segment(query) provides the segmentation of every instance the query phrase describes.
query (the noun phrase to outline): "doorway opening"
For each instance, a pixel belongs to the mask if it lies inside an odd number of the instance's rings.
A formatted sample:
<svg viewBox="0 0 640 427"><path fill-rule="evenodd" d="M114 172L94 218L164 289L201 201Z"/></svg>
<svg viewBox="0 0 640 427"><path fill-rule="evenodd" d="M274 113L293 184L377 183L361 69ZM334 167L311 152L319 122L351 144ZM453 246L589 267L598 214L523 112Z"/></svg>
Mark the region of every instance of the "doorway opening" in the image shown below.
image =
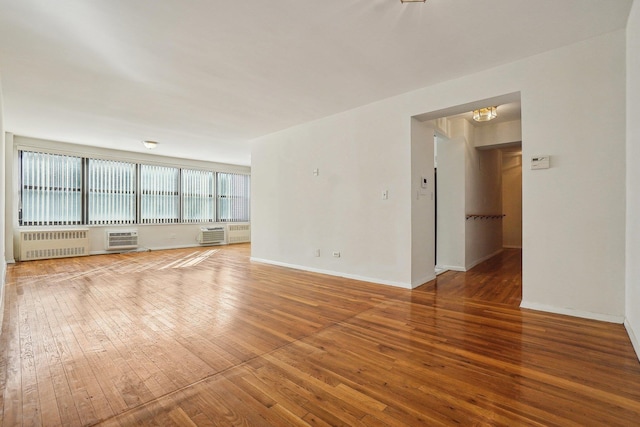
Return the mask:
<svg viewBox="0 0 640 427"><path fill-rule="evenodd" d="M433 131L433 158L424 163L433 163L433 213L422 218L432 222L434 240L431 244L434 257L430 261L434 277L448 271L457 272L468 272L484 263L483 268L488 266L499 267L499 263L488 261L507 250L520 260L522 251L522 147L520 104L520 93L515 93L414 117L418 121L427 124ZM490 122L479 123L473 121L471 110L489 104L498 106L498 119ZM521 299L522 287L520 279L519 294Z"/></svg>

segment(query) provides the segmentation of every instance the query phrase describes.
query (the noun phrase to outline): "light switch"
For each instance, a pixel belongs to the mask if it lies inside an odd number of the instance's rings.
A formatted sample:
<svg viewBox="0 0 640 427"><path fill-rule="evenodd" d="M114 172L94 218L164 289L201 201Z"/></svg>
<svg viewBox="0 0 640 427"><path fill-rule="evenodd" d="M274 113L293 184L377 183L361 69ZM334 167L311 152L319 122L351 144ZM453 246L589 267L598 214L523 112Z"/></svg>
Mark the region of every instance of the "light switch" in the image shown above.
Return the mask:
<svg viewBox="0 0 640 427"><path fill-rule="evenodd" d="M387 200L388 198L388 190L383 190L382 193L382 200Z"/></svg>

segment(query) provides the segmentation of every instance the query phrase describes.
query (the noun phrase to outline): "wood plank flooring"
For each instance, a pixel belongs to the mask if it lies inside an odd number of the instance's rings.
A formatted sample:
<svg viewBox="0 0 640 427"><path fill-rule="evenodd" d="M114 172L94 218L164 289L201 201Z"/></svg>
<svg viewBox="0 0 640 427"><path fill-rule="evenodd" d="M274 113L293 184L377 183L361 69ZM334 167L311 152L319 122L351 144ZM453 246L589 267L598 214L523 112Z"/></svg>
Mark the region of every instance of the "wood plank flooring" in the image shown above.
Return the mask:
<svg viewBox="0 0 640 427"><path fill-rule="evenodd" d="M640 367L623 326L520 309L520 251L509 250L466 273L448 272L412 291L249 262L250 245L228 246L29 262L10 266L2 331L0 369L2 426L52 425L299 426L527 425L538 426L632 426L640 420Z"/></svg>

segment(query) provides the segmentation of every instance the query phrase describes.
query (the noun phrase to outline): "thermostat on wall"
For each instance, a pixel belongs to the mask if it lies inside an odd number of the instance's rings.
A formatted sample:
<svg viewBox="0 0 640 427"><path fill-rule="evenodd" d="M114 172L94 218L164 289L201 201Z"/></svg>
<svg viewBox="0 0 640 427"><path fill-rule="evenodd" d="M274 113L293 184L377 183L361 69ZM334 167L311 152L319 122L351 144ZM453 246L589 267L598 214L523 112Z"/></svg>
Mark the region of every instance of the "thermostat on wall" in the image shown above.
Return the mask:
<svg viewBox="0 0 640 427"><path fill-rule="evenodd" d="M550 166L550 156L546 155L542 155L538 156L535 156L531 158L531 168L532 170L541 169L548 169Z"/></svg>

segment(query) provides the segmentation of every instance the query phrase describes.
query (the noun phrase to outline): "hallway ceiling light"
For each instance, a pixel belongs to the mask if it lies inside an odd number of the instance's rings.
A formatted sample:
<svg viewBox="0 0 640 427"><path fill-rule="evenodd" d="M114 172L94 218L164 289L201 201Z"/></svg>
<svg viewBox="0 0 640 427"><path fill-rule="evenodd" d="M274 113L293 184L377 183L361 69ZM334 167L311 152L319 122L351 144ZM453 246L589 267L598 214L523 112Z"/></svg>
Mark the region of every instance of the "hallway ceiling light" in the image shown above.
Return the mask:
<svg viewBox="0 0 640 427"><path fill-rule="evenodd" d="M480 122L484 122L489 121L497 117L497 108L495 105L490 107L481 108L473 111L473 120Z"/></svg>
<svg viewBox="0 0 640 427"><path fill-rule="evenodd" d="M420 2L424 2L427 0L401 0L401 3L405 3Z"/></svg>
<svg viewBox="0 0 640 427"><path fill-rule="evenodd" d="M144 146L148 149L152 149L157 147L158 143L159 142L148 140L146 140L142 142Z"/></svg>

